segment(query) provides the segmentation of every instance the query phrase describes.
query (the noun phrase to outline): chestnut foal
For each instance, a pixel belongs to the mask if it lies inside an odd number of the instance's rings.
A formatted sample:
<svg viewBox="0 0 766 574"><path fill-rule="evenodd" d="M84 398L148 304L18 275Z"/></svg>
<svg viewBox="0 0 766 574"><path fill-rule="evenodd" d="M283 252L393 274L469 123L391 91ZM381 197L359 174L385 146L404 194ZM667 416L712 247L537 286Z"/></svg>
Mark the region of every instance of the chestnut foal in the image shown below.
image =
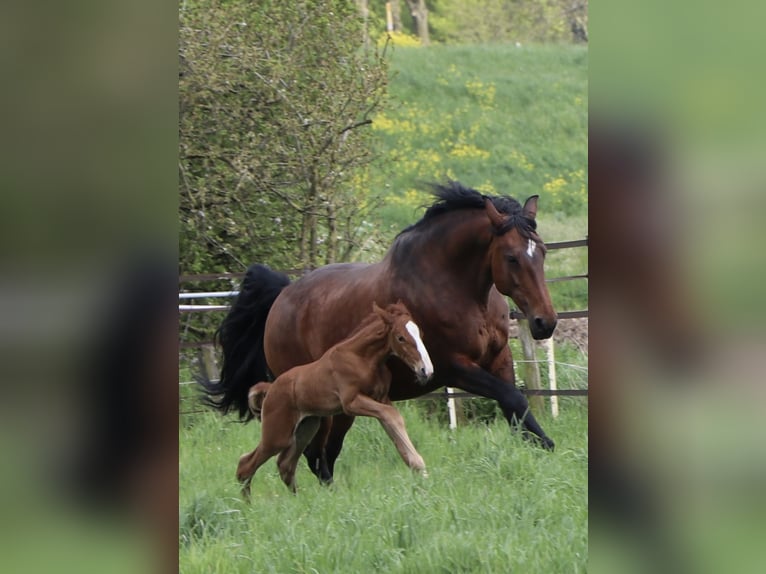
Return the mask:
<svg viewBox="0 0 766 574"><path fill-rule="evenodd" d="M243 485L242 494L248 498L251 479L258 468L273 456L279 454L277 464L281 478L292 491L296 492L295 471L299 458L319 427L321 417L343 413L353 416L370 416L378 419L395 445L405 463L414 470L425 472L425 463L410 441L401 414L391 405L388 395L391 375L385 361L393 354L416 373L419 383L424 384L433 375L433 365L420 336L420 331L404 304L400 301L383 309L373 302L373 310L349 337L330 348L317 361L292 368L278 377L273 383L259 382L250 389L248 399L251 410L262 422L261 440L256 449L240 458L236 476Z"/></svg>

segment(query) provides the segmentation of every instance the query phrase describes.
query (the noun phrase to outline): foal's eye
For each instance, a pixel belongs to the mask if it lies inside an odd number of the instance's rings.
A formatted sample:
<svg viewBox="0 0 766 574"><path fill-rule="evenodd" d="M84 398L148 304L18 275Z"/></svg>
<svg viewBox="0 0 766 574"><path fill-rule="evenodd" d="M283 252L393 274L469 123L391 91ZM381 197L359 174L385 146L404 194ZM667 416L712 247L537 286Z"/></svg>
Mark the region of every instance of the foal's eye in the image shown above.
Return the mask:
<svg viewBox="0 0 766 574"><path fill-rule="evenodd" d="M518 259L514 256L512 255L508 255L506 258L509 263L514 264L518 263Z"/></svg>
<svg viewBox="0 0 766 574"><path fill-rule="evenodd" d="M397 338L399 342L404 342L405 340L406 339L402 336L400 334Z"/></svg>

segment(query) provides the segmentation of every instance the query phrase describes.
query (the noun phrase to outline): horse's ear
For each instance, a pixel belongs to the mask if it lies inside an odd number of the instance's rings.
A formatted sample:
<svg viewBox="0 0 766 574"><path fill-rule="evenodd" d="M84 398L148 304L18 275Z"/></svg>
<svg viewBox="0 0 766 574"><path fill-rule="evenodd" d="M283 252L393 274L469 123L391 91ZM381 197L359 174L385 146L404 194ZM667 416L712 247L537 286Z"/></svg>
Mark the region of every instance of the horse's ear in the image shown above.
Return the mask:
<svg viewBox="0 0 766 574"><path fill-rule="evenodd" d="M506 220L506 218L497 210L492 202L490 198L485 198L485 208L488 216L493 226L497 229L501 229Z"/></svg>
<svg viewBox="0 0 766 574"><path fill-rule="evenodd" d="M524 216L535 221L537 213L537 204L539 196L537 195L533 195L527 199L525 203L523 208L523 212Z"/></svg>

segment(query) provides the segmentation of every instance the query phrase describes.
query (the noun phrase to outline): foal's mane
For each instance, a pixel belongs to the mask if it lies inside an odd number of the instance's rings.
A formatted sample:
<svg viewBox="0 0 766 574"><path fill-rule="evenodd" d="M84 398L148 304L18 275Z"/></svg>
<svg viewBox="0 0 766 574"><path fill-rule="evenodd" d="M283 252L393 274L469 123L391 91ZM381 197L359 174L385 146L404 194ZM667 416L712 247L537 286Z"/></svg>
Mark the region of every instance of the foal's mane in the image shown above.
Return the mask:
<svg viewBox="0 0 766 574"><path fill-rule="evenodd" d="M378 321L385 323L381 317L375 312L371 312L366 316L362 320L346 339L351 339L365 329L374 323Z"/></svg>
<svg viewBox="0 0 766 574"><path fill-rule="evenodd" d="M386 321L376 312L372 312L365 316L362 320L346 339L349 339L355 336L360 332L374 323L378 321L386 325ZM392 304L385 307L386 311L395 315L401 315L404 311L409 315L404 308L403 310L401 303Z"/></svg>
<svg viewBox="0 0 766 574"><path fill-rule="evenodd" d="M440 216L444 214L461 210L485 209L485 200L489 199L498 211L508 217L502 229L496 230L497 234L502 234L513 228L517 229L524 237L536 239L532 236L536 229L536 221L523 215L523 209L519 202L508 196L493 196L485 195L456 181L451 180L444 184L431 183L427 186L430 192L436 199L432 205L428 207L422 218L417 222L401 231L397 237L408 232L426 229Z"/></svg>

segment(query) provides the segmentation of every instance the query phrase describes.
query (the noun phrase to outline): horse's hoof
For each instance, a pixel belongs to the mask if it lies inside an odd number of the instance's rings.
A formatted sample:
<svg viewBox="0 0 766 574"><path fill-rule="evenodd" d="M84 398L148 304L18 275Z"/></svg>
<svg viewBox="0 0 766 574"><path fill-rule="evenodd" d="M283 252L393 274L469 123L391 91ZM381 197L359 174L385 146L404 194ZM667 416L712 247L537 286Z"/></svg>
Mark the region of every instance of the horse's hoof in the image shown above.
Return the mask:
<svg viewBox="0 0 766 574"><path fill-rule="evenodd" d="M545 449L550 451L554 451L555 449L555 443L551 439L547 437L543 437L541 440L542 444L541 446Z"/></svg>

